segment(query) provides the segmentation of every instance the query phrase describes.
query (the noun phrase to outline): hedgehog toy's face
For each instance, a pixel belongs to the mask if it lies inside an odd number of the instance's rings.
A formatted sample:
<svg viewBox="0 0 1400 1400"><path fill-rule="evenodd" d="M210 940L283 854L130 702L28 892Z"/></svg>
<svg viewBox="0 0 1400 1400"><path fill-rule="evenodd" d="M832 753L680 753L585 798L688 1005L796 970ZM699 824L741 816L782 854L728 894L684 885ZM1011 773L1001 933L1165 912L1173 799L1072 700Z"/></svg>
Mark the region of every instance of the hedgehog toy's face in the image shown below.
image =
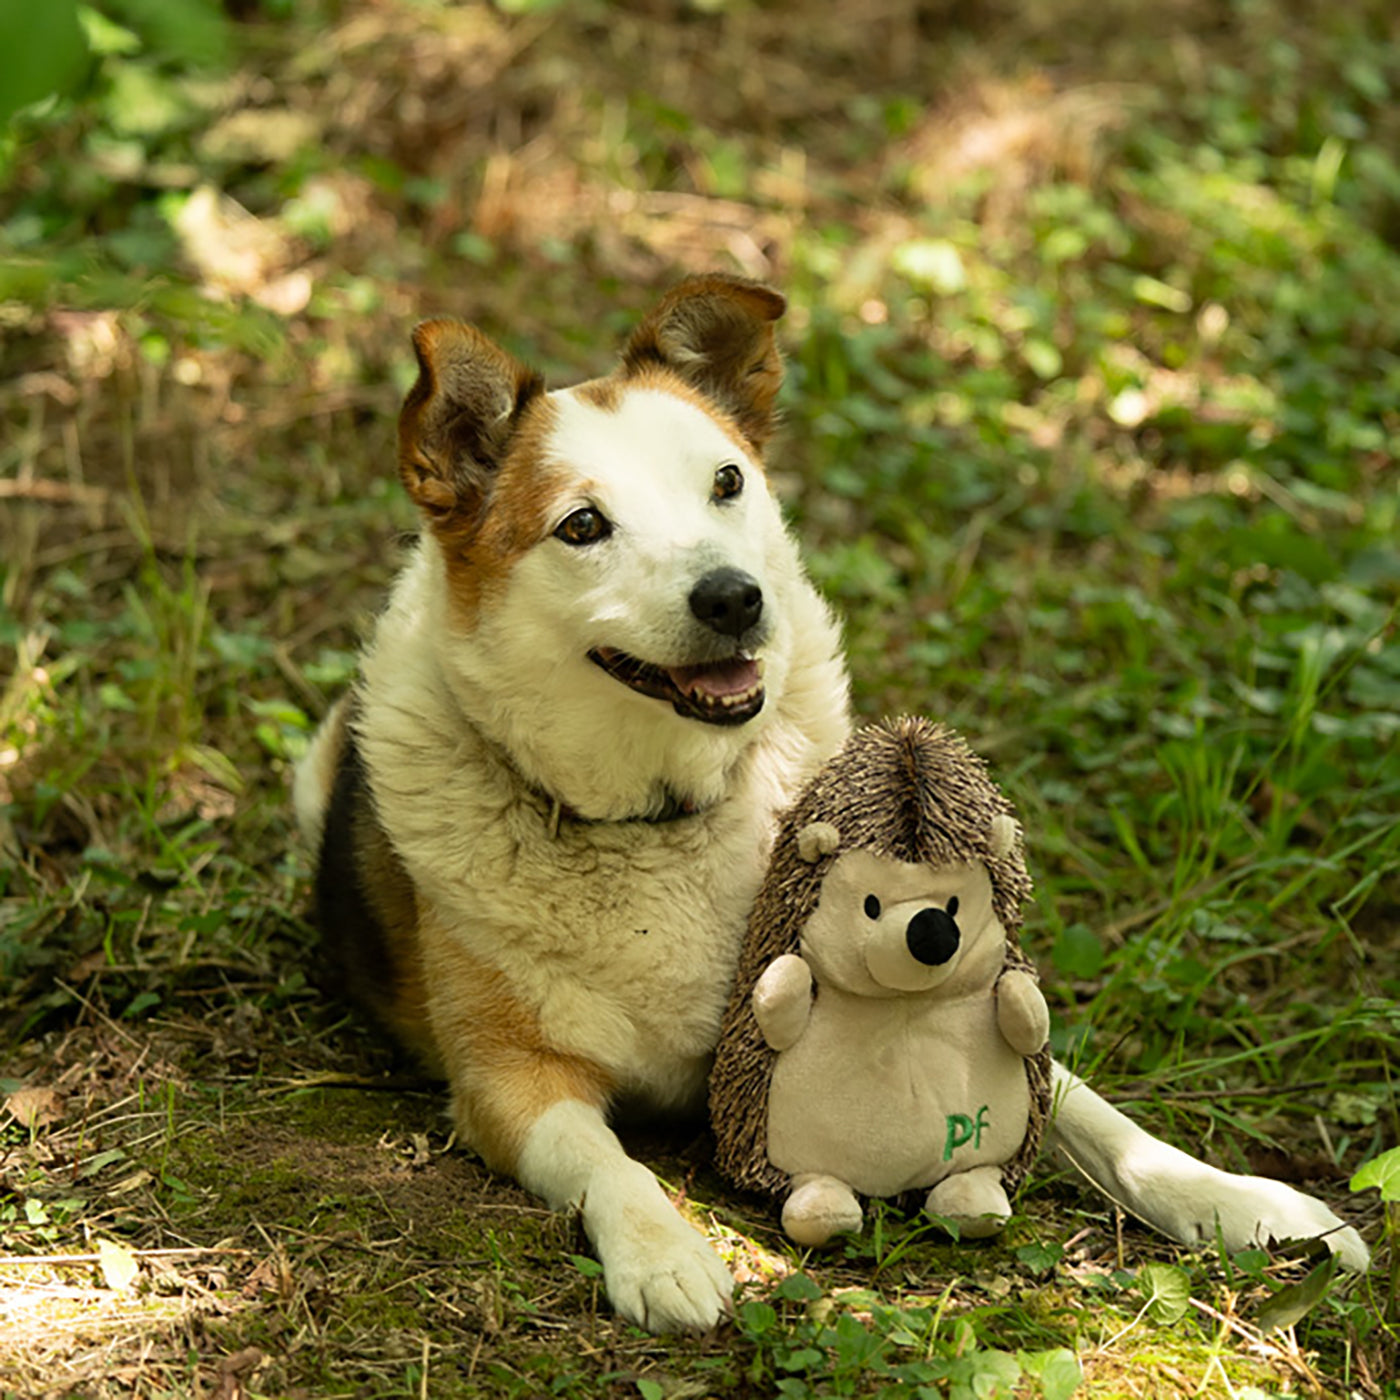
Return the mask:
<svg viewBox="0 0 1400 1400"><path fill-rule="evenodd" d="M834 986L854 995L881 997L936 992L940 995L961 994L993 985L1005 961L1006 931L993 910L991 882L982 863L942 867L908 864L855 848L838 856L823 878L818 906L802 932L801 949L819 984Z"/></svg>

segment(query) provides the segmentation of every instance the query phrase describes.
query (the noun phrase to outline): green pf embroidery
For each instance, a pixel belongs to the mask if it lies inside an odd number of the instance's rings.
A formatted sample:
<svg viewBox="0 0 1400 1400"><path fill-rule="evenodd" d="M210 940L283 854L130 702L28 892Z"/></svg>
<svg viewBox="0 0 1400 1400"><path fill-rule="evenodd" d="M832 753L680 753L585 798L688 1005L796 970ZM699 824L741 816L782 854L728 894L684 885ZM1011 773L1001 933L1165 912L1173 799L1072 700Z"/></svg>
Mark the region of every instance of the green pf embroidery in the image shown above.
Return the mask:
<svg viewBox="0 0 1400 1400"><path fill-rule="evenodd" d="M975 1119L962 1114L949 1114L946 1118L946 1129L945 1150L943 1156L945 1162L951 1160L955 1150L971 1142L975 1149L980 1148L983 1134L989 1125L986 1116L989 1112L989 1105L983 1105L978 1110Z"/></svg>

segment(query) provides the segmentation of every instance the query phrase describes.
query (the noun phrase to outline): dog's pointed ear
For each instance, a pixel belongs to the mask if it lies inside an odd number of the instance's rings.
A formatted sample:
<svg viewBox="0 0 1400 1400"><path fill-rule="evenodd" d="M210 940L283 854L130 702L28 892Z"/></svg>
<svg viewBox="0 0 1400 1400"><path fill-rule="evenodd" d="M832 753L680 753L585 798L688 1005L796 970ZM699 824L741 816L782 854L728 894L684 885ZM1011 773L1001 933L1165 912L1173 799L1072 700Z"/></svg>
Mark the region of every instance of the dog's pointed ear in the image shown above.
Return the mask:
<svg viewBox="0 0 1400 1400"><path fill-rule="evenodd" d="M470 325L447 318L419 323L412 336L420 374L407 396L399 417L399 473L410 496L430 522L440 528L454 522L465 523L475 520L485 499L492 473L501 463L524 407L544 390L542 378Z"/></svg>
<svg viewBox="0 0 1400 1400"><path fill-rule="evenodd" d="M774 404L782 379L782 365L773 327L787 306L782 295L761 283L723 274L690 277L673 288L640 324L627 343L623 356L624 374L636 374L650 365L664 365L731 414L742 432L759 451L772 433L775 417Z"/></svg>

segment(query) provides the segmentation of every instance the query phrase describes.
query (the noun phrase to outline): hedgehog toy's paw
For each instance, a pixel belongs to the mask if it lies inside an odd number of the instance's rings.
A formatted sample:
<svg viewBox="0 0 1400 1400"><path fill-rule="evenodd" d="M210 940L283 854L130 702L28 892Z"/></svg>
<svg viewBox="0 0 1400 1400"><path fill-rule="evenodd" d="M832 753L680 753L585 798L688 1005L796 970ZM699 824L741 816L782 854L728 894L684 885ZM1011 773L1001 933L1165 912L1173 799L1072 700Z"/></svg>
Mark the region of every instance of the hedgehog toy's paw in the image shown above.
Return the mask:
<svg viewBox="0 0 1400 1400"><path fill-rule="evenodd" d="M931 1190L926 1200L925 1209L928 1214L949 1220L957 1225L960 1239L986 1238L999 1234L1010 1218L1011 1207L1003 1185L1000 1167L980 1167L946 1178Z"/></svg>
<svg viewBox="0 0 1400 1400"><path fill-rule="evenodd" d="M836 1234L856 1232L860 1229L863 1217L862 1209L854 1193L846 1184L833 1177L815 1174L793 1177L793 1190L783 1207L782 1222L785 1232L795 1243L807 1247L817 1247L827 1244Z"/></svg>
<svg viewBox="0 0 1400 1400"><path fill-rule="evenodd" d="M996 986L996 1008L999 1027L1008 1044L1023 1057L1034 1056L1045 1046L1049 1035L1050 1019L1048 1006L1034 978L1021 969L1011 969L1003 974Z"/></svg>

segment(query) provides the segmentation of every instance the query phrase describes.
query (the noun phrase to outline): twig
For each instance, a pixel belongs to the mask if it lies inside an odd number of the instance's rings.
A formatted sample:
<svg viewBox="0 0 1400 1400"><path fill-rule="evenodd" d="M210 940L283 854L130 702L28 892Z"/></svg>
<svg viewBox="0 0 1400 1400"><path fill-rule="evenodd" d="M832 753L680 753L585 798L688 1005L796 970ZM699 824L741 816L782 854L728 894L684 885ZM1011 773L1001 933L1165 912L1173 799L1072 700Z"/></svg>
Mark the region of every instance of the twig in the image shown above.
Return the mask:
<svg viewBox="0 0 1400 1400"><path fill-rule="evenodd" d="M407 1091L430 1092L440 1088L442 1081L423 1076L394 1076L374 1078L341 1073L328 1073L304 1078L283 1080L258 1092L267 1095L279 1095L313 1088L337 1088L403 1092Z"/></svg>
<svg viewBox="0 0 1400 1400"><path fill-rule="evenodd" d="M153 1259L223 1255L250 1256L252 1251L235 1247L215 1246L186 1248L138 1249L129 1251L136 1259ZM100 1263L101 1257L98 1253L85 1254L18 1256L0 1256L0 1267L15 1266L62 1266Z"/></svg>
<svg viewBox="0 0 1400 1400"><path fill-rule="evenodd" d="M55 985L72 996L87 1010L107 1025L107 1027L134 1048L144 1050L141 1042L127 1032L108 1015L93 1004L91 1000L76 989L61 979L55 978Z"/></svg>
<svg viewBox="0 0 1400 1400"><path fill-rule="evenodd" d="M1320 1392L1317 1376L1305 1360L1293 1351L1272 1341L1258 1329L1222 1312L1193 1297L1189 1299L1192 1306L1210 1317L1251 1345L1287 1365L1307 1384Z"/></svg>
<svg viewBox="0 0 1400 1400"><path fill-rule="evenodd" d="M1168 1104L1198 1100L1215 1100L1270 1098L1279 1098L1285 1093L1310 1092L1319 1089L1333 1087L1334 1081L1321 1079L1288 1084L1223 1090L1216 1089L1183 1090L1166 1093L1153 1091L1150 1082L1139 1089L1122 1088L1104 1096L1116 1104L1138 1102L1150 1099L1154 1102Z"/></svg>
<svg viewBox="0 0 1400 1400"><path fill-rule="evenodd" d="M0 479L0 499L14 499L55 504L67 504L91 506L105 506L111 498L110 492L103 488L37 478L19 479Z"/></svg>

